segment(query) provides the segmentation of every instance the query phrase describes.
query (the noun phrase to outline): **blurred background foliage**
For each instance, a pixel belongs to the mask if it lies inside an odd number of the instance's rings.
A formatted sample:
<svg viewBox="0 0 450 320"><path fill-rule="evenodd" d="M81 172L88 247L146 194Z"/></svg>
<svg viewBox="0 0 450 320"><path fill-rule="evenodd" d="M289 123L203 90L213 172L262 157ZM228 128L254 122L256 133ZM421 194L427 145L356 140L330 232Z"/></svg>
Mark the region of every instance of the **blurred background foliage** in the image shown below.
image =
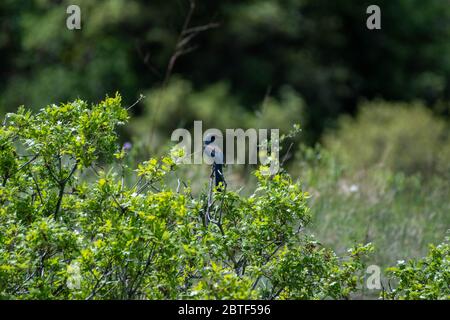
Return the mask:
<svg viewBox="0 0 450 320"><path fill-rule="evenodd" d="M378 98L405 101L421 100L438 114L449 116L450 80L450 8L448 0L380 0L375 3L382 8L382 30L369 32L366 26L366 8L374 1L276 0L247 0L243 1L196 1L187 29L193 37L185 48L189 52L179 56L171 72L185 78L189 87L207 96L212 94L208 88L222 82L233 100L247 110L257 110L266 96L278 98L283 94L283 88L288 85L305 100L304 138L311 142L317 141L324 129L334 125L340 114L355 114L359 100ZM0 103L2 110L13 110L22 104L38 108L49 103L83 97L90 100L99 100L107 93L121 91L130 104L136 99L137 93L163 85L167 72L167 67L174 54L190 8L189 0L158 1L120 0L37 0L23 1L5 0L0 3L1 21L0 53L2 57ZM66 8L70 4L78 4L82 9L82 31L70 31L65 28ZM200 26L207 30L195 33L193 29ZM135 111L138 115L145 106L139 105Z"/></svg>
<svg viewBox="0 0 450 320"><path fill-rule="evenodd" d="M339 121L340 128L338 132L329 133L324 136L324 145L342 162L356 170L364 170L376 166L394 171L399 171L409 174L420 173L426 177L431 177L435 175L445 176L450 179L449 173L450 169L450 137L447 123L442 119L435 116L421 104L413 103L409 104L397 103L372 102L363 104L356 118L342 117Z"/></svg>
<svg viewBox="0 0 450 320"><path fill-rule="evenodd" d="M38 109L48 104L80 98L98 102L107 93L121 92L126 105L132 105L142 93L147 97L133 107L131 125L122 134L123 141L132 141L136 158L143 158L167 148L172 130L181 127L191 128L194 120L203 120L204 127L229 128L278 128L286 134L296 122L302 125L302 135L291 140L294 145L286 158L288 170L302 180L313 196L310 200L316 221L313 231L335 248L349 247L347 242L369 240L379 244L378 264L392 263L403 257L424 255L428 242L438 243L450 227L449 214L450 142L449 131L450 99L450 0L379 0L375 1L323 0L166 1L122 0L31 0L27 1L1 0L0 5L0 114L15 110L20 105ZM80 5L82 12L82 30L70 31L65 27L66 7L70 4ZM369 31L366 27L366 8L372 4L380 5L382 15L382 30ZM251 184L244 168L228 167L231 188ZM185 169L186 177L201 187L206 180L208 169L193 167Z"/></svg>

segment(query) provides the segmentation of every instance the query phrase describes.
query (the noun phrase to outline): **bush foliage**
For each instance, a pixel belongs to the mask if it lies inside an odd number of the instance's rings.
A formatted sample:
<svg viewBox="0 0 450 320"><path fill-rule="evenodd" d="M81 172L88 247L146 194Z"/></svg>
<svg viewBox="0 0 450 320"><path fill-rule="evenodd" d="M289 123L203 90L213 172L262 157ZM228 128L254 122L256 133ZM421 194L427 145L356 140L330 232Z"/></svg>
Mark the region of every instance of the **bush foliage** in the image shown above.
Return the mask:
<svg viewBox="0 0 450 320"><path fill-rule="evenodd" d="M382 297L393 299L450 299L450 247L449 238L444 242L437 246L431 246L428 255L424 258L407 262L403 261L399 261L397 266L389 268L388 271L398 282L396 288L384 293Z"/></svg>
<svg viewBox="0 0 450 320"><path fill-rule="evenodd" d="M129 299L202 298L237 299L246 298L285 299L346 298L357 289L363 268L363 256L372 249L370 245L353 247L343 259L303 232L311 217L306 202L308 194L284 172L271 176L262 175L258 169L255 174L259 182L256 189L248 198L231 191L209 191L194 197L188 187L173 189L165 182L177 170L176 154L146 161L136 167L127 165L127 149L118 147L116 129L128 120L127 111L121 105L121 97L117 95L92 106L80 100L64 104L47 106L35 114L22 108L16 114L8 114L0 130L0 297L23 299Z"/></svg>

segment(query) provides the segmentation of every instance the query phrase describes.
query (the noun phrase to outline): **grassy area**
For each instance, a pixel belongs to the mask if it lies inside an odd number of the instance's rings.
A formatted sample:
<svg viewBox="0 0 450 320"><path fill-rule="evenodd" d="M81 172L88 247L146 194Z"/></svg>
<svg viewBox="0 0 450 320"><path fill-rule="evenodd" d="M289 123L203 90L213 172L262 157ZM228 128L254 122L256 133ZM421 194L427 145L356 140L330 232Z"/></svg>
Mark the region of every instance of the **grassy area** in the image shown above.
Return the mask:
<svg viewBox="0 0 450 320"><path fill-rule="evenodd" d="M311 230L317 237L336 250L341 251L350 244L356 242L373 242L376 249L371 262L384 267L394 264L398 260L424 256L430 243L436 244L442 241L450 224L450 205L448 201L448 196L450 192L448 182L436 177L433 181L427 182L417 176L406 176L400 173L393 173L375 169L371 172L347 177L344 172L330 180L326 179L310 183L306 182L306 189L311 192L310 204L314 219L313 226ZM313 174L322 169L312 167Z"/></svg>

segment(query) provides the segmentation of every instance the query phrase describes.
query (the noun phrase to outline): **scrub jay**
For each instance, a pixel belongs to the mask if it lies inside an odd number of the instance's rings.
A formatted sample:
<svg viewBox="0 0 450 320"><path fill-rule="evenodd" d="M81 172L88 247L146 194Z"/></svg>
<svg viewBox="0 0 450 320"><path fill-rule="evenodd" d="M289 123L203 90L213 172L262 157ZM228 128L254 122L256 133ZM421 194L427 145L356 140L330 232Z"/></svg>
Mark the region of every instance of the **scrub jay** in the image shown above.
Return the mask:
<svg viewBox="0 0 450 320"><path fill-rule="evenodd" d="M214 162L212 163L213 168L213 172L215 180L215 186L218 187L217 189L220 190L220 184L222 184L224 187L226 183L224 179L223 170L224 156L222 150L218 146L212 143L216 140L216 135L207 135L204 142L204 151L208 157L212 158Z"/></svg>

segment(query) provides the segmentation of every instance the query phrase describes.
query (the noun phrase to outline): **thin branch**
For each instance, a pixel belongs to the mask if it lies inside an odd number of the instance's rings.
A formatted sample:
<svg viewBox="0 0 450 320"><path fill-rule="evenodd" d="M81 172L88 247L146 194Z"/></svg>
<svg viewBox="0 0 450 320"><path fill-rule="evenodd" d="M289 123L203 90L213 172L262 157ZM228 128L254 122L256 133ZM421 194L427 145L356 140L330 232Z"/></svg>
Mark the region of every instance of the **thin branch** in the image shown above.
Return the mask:
<svg viewBox="0 0 450 320"><path fill-rule="evenodd" d="M136 101L130 106L126 108L127 111L134 107L135 106L139 103L144 99L147 98L142 94L140 94L140 96L137 101Z"/></svg>
<svg viewBox="0 0 450 320"><path fill-rule="evenodd" d="M63 195L64 197L64 192L66 184L75 172L77 168L78 164L78 161L76 161L71 171L67 177L61 181L59 182L60 186L58 198L58 201L55 209L54 216L56 218L60 209L62 201Z"/></svg>
<svg viewBox="0 0 450 320"><path fill-rule="evenodd" d="M281 293L284 289L283 287L279 289L271 298L271 300L273 300L281 294Z"/></svg>
<svg viewBox="0 0 450 320"><path fill-rule="evenodd" d="M95 295L104 285L100 286L101 281L105 278L112 274L112 270L108 271L110 272L104 273L102 275L97 281L93 289L90 294L86 299L87 300L91 300ZM108 267L109 269L109 266Z"/></svg>
<svg viewBox="0 0 450 320"><path fill-rule="evenodd" d="M186 35L192 33L198 33L202 32L215 28L219 27L221 25L218 23L211 23L204 25L195 27L187 28L183 33L183 35Z"/></svg>
<svg viewBox="0 0 450 320"><path fill-rule="evenodd" d="M131 287L131 291L129 295L132 296L135 294L141 284L143 280L144 275L145 275L149 268L154 256L155 256L156 251L155 249L156 245L154 243L152 247L152 248L147 258L146 263L143 269L138 272L138 276L136 277L137 283L135 287L134 286L134 282ZM148 245L147 243L146 248Z"/></svg>
<svg viewBox="0 0 450 320"><path fill-rule="evenodd" d="M48 163L45 163L44 165L49 173L50 175L57 184L59 183L59 179L56 176Z"/></svg>
<svg viewBox="0 0 450 320"><path fill-rule="evenodd" d="M163 77L162 76L161 72L150 62L150 53L148 52L143 53L138 41L136 41L135 46L138 53L140 57L143 61L145 66L153 73L159 78Z"/></svg>
<svg viewBox="0 0 450 320"><path fill-rule="evenodd" d="M216 26L216 24L212 23L207 24L203 26L189 27L196 5L195 0L189 0L190 6L182 27L177 39L173 53L169 60L161 86L163 88L159 92L156 105L155 110L152 115L150 122L150 146L153 140L155 123L160 108L162 97L162 92L166 88L178 58L195 50L197 48L193 46L186 48L186 46L195 36L201 32L208 30Z"/></svg>
<svg viewBox="0 0 450 320"><path fill-rule="evenodd" d="M40 188L36 179L30 169L30 174L36 186L36 189L38 194L41 201L42 204L43 202L43 200L42 195L40 189Z"/></svg>
<svg viewBox="0 0 450 320"><path fill-rule="evenodd" d="M142 181L143 180L143 176L140 176L140 177L136 182L131 189L132 190L138 186Z"/></svg>
<svg viewBox="0 0 450 320"><path fill-rule="evenodd" d="M287 159L288 159L289 153L293 145L293 142L290 143L292 144L290 144L286 153L284 156L280 165L280 167L283 167L284 164Z"/></svg>
<svg viewBox="0 0 450 320"><path fill-rule="evenodd" d="M25 163L19 167L17 171L19 171L26 167L26 166L30 164L35 160L38 158L39 154L39 153L35 155L29 160Z"/></svg>

